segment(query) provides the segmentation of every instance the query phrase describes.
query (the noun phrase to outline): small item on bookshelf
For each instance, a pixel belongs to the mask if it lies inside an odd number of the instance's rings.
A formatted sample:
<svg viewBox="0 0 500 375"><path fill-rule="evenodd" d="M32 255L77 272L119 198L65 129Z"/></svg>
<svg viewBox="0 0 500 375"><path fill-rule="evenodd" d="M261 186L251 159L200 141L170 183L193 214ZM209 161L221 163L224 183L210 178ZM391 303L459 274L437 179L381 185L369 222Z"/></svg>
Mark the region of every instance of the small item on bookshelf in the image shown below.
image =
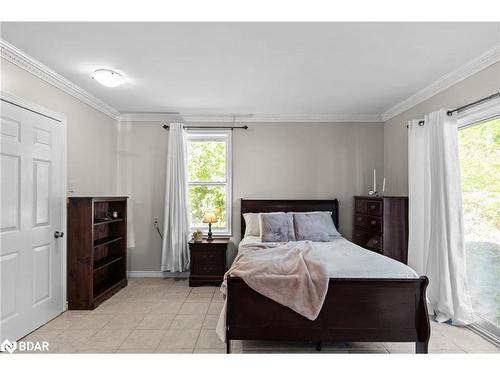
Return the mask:
<svg viewBox="0 0 500 375"><path fill-rule="evenodd" d="M106 213L106 218L109 219L117 219L119 216L117 211L109 211L107 212Z"/></svg>
<svg viewBox="0 0 500 375"><path fill-rule="evenodd" d="M199 230L195 230L197 231L193 232L193 238L194 242L202 242L203 238L203 233Z"/></svg>

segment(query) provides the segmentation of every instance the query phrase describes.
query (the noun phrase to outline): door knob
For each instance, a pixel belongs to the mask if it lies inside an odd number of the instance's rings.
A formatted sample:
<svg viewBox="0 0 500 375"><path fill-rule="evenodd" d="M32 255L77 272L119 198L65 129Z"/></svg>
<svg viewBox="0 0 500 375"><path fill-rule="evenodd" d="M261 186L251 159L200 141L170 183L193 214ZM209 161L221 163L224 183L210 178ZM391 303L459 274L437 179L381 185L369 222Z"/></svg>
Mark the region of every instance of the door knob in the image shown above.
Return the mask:
<svg viewBox="0 0 500 375"><path fill-rule="evenodd" d="M62 232L57 231L54 233L54 237L57 239L58 238L62 238L64 235L64 233Z"/></svg>

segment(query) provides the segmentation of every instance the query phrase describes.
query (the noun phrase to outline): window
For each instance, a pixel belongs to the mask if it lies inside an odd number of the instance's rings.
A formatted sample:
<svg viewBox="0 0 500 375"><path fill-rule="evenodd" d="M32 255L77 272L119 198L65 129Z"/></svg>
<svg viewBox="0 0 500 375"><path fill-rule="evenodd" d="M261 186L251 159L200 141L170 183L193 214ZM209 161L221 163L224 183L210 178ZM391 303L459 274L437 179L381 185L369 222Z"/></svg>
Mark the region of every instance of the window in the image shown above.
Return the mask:
<svg viewBox="0 0 500 375"><path fill-rule="evenodd" d="M500 190L500 117L480 122L466 123L459 130L459 146L461 170L466 255L467 265L467 275L475 317L474 327L494 340L500 340Z"/></svg>
<svg viewBox="0 0 500 375"><path fill-rule="evenodd" d="M206 233L209 225L202 222L204 214L208 211L214 211L218 222L212 225L212 232L216 235L231 236L231 194L232 190L231 175L231 131L209 131L204 130L200 131L187 131L188 190L191 230L199 229Z"/></svg>

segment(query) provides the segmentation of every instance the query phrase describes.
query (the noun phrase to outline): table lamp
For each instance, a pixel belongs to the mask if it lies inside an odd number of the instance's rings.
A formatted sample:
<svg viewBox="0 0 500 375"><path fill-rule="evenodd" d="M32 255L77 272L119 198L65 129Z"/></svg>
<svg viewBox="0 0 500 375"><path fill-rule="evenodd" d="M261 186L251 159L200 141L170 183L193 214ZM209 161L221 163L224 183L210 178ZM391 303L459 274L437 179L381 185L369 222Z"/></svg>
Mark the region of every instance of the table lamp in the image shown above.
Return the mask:
<svg viewBox="0 0 500 375"><path fill-rule="evenodd" d="M214 240L213 239L212 235L211 226L212 224L217 222L217 218L214 211L207 211L204 215L203 219L203 223L208 223L209 227L208 236L207 240L210 241Z"/></svg>

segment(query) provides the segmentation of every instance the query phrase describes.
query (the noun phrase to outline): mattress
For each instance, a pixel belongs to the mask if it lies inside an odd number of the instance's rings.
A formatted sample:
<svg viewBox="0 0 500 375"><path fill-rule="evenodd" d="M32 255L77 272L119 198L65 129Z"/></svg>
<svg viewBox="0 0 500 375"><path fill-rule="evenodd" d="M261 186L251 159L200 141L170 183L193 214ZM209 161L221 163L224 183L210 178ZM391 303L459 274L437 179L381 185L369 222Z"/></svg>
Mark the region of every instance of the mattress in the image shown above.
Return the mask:
<svg viewBox="0 0 500 375"><path fill-rule="evenodd" d="M409 279L418 278L419 276L413 269L402 263L372 251L363 248L355 244L340 236L331 236L329 242L313 242L315 255L320 258L327 271L330 278L396 278ZM255 243L260 243L260 237L248 236L243 238L239 245L239 249L248 244Z"/></svg>

